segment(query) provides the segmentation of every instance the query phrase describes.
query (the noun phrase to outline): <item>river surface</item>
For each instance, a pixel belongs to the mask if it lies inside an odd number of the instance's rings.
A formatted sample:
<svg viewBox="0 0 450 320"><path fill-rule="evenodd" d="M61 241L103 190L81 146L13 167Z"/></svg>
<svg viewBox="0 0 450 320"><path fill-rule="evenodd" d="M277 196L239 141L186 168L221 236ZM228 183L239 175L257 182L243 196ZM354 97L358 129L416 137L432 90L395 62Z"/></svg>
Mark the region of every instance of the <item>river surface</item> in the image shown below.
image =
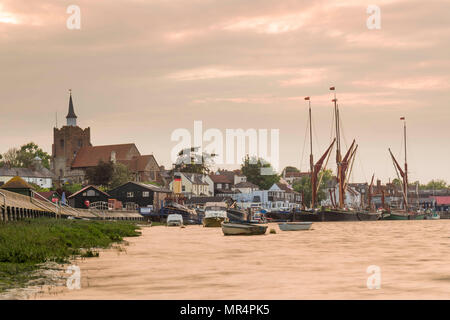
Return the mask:
<svg viewBox="0 0 450 320"><path fill-rule="evenodd" d="M277 224L270 224L266 235L225 237L220 228L204 228L200 226L176 227L143 227L142 237L125 239L130 243L121 251L111 249L101 252L100 257L74 261L81 269L81 290L70 290L65 287L49 287L33 298L42 299L246 299L450 299L450 220L427 220L423 221L329 222L314 223L310 231L281 232ZM380 289L368 289L368 266L379 266L380 273L371 276L375 287L379 278ZM276 234L268 233L271 228L276 229Z"/></svg>

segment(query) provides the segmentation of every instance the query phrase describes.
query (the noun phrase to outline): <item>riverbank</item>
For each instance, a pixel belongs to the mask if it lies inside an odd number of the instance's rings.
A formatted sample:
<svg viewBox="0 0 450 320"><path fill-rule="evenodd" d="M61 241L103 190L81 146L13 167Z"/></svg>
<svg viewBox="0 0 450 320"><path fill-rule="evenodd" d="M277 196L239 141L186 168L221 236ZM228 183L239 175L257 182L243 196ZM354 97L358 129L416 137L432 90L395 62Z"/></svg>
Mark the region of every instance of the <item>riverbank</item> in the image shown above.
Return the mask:
<svg viewBox="0 0 450 320"><path fill-rule="evenodd" d="M139 229L136 223L111 221L58 220L54 219L33 219L35 220L15 221L0 225L0 296L9 290L14 290L37 283L45 284L54 282L58 277L62 265L77 257L98 257L98 250L110 247L114 243L120 243L124 237L135 237L140 235Z"/></svg>
<svg viewBox="0 0 450 320"><path fill-rule="evenodd" d="M283 232L273 223L268 228L276 230L276 234L268 234L262 236L224 237L220 228L204 228L200 226L142 228L142 237L126 238L128 245L123 251L103 250L99 258L76 261L81 270L81 290L70 290L64 287L47 287L35 298L42 299L174 299L323 299L448 299L450 295L450 258L447 253L450 246L450 220L394 221L314 223L311 230L298 232ZM367 289L367 268L373 265L379 266L381 271L381 289Z"/></svg>

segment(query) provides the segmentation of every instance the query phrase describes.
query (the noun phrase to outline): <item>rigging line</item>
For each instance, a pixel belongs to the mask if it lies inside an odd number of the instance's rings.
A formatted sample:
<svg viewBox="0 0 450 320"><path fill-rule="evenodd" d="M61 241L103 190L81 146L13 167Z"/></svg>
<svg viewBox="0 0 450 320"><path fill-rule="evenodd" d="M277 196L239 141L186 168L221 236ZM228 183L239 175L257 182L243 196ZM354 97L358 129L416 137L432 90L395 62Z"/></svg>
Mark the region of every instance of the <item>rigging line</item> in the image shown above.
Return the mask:
<svg viewBox="0 0 450 320"><path fill-rule="evenodd" d="M330 134L330 138L329 143L331 144L332 141L334 137L335 132L334 128L335 120L335 112L333 107L332 118L331 129Z"/></svg>
<svg viewBox="0 0 450 320"><path fill-rule="evenodd" d="M360 154L359 152L357 156L358 158L358 162L360 167L363 174L364 180L367 184L368 182L368 181L364 168L361 158L359 155Z"/></svg>
<svg viewBox="0 0 450 320"><path fill-rule="evenodd" d="M321 146L318 137L316 129L316 126L313 115L312 117L313 131L314 132L315 142L314 144L317 154L320 154Z"/></svg>
<svg viewBox="0 0 450 320"><path fill-rule="evenodd" d="M345 133L342 121L342 115L341 117L342 113L340 109L339 111L339 123L340 129L342 133L343 138L345 145L347 151L348 149L348 144L347 142Z"/></svg>
<svg viewBox="0 0 450 320"><path fill-rule="evenodd" d="M301 159L300 164L300 166L299 170L302 171L303 162L305 149L307 137L308 136L309 122L307 118L307 125L305 131L304 137L304 141L303 146Z"/></svg>

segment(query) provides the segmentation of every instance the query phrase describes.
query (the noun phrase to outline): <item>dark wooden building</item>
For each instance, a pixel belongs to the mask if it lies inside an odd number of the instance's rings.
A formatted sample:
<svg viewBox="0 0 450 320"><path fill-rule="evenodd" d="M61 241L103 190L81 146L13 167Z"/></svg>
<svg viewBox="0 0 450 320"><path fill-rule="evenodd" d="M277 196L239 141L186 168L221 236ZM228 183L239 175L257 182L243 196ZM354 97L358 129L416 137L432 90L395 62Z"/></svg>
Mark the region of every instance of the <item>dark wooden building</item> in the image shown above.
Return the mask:
<svg viewBox="0 0 450 320"><path fill-rule="evenodd" d="M102 202L107 203L111 196L105 192L94 186L90 185L73 194L68 197L68 201L70 206L75 207L73 208L88 209L93 203ZM88 207L86 201L90 202Z"/></svg>
<svg viewBox="0 0 450 320"><path fill-rule="evenodd" d="M131 207L135 206L140 208L152 206L155 210L159 210L161 207L166 195L171 193L171 191L151 184L145 184L137 182L132 182L130 181L108 192L114 198L122 202L125 207Z"/></svg>
<svg viewBox="0 0 450 320"><path fill-rule="evenodd" d="M6 183L1 186L0 189L2 189L13 192L28 196L32 196L33 187L25 181L25 180L18 176L15 176L10 180Z"/></svg>

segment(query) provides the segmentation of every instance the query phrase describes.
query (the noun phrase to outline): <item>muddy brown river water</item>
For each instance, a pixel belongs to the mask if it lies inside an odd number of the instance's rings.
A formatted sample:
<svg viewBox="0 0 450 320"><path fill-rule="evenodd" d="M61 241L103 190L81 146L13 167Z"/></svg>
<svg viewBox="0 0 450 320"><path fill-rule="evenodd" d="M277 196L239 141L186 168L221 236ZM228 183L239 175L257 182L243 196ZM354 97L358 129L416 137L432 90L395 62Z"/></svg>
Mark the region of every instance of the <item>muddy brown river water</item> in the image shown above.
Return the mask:
<svg viewBox="0 0 450 320"><path fill-rule="evenodd" d="M426 220L422 221L397 221L314 223L310 231L282 232L276 224L271 224L266 235L225 237L220 228L204 228L200 226L176 227L144 227L142 237L125 239L129 242L124 251L108 250L100 253L100 257L75 261L81 269L81 290L70 290L64 287L54 287L44 288L44 292L34 297L38 299L250 299L450 299L450 220ZM378 266L380 270L381 289L368 289L367 284L368 277L367 268L372 265ZM271 228L276 230L277 234L268 234Z"/></svg>

